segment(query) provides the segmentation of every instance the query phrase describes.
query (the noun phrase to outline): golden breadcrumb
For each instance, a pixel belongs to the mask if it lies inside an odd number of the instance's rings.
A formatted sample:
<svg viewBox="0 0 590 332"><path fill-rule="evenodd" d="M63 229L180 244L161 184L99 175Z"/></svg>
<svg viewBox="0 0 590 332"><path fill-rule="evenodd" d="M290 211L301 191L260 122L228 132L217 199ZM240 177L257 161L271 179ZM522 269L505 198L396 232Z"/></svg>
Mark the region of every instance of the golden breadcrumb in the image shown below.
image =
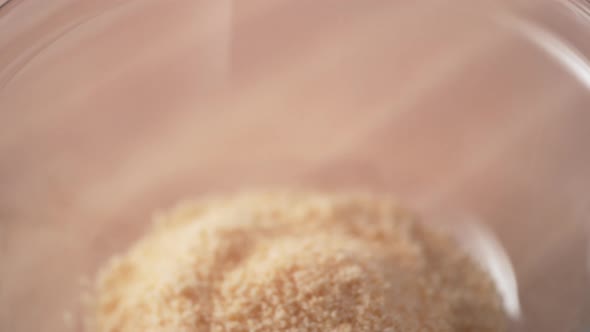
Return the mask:
<svg viewBox="0 0 590 332"><path fill-rule="evenodd" d="M389 198L364 195L289 193L245 194L186 204L159 218L151 231L125 254L112 260L100 273L92 313L93 329L98 332L174 332L319 331L349 332L356 331L387 332L504 332L504 315L493 282L449 240L425 228Z"/></svg>

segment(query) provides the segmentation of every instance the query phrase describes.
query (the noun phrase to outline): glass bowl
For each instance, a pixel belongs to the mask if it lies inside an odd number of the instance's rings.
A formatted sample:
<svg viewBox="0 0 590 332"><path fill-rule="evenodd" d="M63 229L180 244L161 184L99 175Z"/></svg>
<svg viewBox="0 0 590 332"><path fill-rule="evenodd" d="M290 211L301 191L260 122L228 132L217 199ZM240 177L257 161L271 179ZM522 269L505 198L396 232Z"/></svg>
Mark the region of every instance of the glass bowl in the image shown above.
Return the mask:
<svg viewBox="0 0 590 332"><path fill-rule="evenodd" d="M471 1L440 2L336 0L176 1L87 1L59 0L39 2L12 0L0 7L0 331L81 331L80 301L98 266L112 254L123 250L149 226L151 215L186 198L257 188L310 188L322 190L362 190L391 193L420 212L424 221L448 230L492 273L503 295L513 331L581 331L590 328L590 304L588 238L590 207L590 66L590 7L583 1Z"/></svg>

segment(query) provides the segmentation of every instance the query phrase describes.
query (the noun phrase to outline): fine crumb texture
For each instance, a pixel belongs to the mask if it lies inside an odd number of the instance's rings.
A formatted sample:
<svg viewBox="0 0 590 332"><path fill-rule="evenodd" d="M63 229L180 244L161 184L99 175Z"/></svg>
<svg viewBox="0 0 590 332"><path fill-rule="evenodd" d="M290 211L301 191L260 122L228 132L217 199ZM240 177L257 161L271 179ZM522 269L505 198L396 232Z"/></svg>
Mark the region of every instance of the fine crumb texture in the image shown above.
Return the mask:
<svg viewBox="0 0 590 332"><path fill-rule="evenodd" d="M184 205L158 218L153 229L124 255L115 258L100 272L91 317L96 332L244 332L248 331L421 332L504 332L504 313L492 281L449 240L415 222L413 216L387 197L363 195L304 193L288 193L249 194L199 201Z"/></svg>

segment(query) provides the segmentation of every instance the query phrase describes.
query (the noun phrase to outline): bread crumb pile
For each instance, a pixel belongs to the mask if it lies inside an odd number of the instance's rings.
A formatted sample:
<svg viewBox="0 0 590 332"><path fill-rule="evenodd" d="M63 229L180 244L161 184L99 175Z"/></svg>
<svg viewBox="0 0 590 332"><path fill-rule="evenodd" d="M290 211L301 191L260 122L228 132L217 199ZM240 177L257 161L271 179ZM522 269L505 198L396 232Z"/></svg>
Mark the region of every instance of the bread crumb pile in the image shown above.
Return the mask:
<svg viewBox="0 0 590 332"><path fill-rule="evenodd" d="M153 229L124 255L113 259L99 274L92 318L96 332L171 332L322 331L347 332L360 331L383 332L504 332L504 315L493 282L450 241L415 222L413 216L385 197L365 195L302 193L247 194L200 201L184 205L158 218Z"/></svg>

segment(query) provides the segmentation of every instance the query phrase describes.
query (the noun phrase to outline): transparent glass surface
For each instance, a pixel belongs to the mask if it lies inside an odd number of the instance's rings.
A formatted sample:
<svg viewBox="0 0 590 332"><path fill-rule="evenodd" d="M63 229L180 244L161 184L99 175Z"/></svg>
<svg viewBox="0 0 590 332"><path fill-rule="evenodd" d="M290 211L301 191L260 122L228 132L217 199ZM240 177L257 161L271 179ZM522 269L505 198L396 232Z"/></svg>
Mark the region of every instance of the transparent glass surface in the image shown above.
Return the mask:
<svg viewBox="0 0 590 332"><path fill-rule="evenodd" d="M392 193L419 212L425 221L450 230L470 253L490 269L504 295L513 331L587 331L590 327L589 249L590 203L590 18L585 1L471 1L257 0L253 1L63 0L41 1L1 1L0 16L0 331L81 331L80 298L99 265L114 253L123 250L149 226L151 215L185 198L257 188L308 188L326 190L363 190Z"/></svg>

